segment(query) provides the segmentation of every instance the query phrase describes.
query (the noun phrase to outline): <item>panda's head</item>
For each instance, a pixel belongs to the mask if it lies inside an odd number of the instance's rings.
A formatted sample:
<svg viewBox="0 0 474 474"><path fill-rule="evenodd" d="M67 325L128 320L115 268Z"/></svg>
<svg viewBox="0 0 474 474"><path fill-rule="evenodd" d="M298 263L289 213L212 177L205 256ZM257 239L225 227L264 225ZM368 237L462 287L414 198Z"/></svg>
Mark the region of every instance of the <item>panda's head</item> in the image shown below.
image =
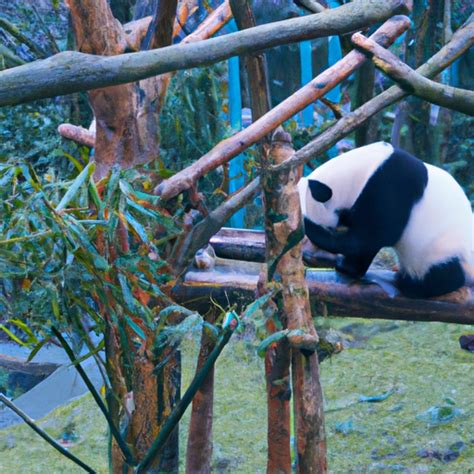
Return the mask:
<svg viewBox="0 0 474 474"><path fill-rule="evenodd" d="M339 221L339 211L336 200L333 196L333 191L331 187L321 181L309 178L302 178L298 184L300 196L300 201L303 215L317 224L330 228L337 228Z"/></svg>

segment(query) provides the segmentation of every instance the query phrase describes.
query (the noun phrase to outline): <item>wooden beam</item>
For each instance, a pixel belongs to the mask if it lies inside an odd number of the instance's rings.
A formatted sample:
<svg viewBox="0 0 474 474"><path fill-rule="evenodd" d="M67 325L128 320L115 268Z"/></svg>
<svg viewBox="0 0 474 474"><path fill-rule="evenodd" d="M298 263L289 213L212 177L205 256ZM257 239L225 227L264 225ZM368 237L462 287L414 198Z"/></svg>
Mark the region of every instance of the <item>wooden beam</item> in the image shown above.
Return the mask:
<svg viewBox="0 0 474 474"><path fill-rule="evenodd" d="M377 68L381 70L400 85L407 92L437 105L461 112L474 117L474 91L464 89L456 88L446 84L442 84L431 80L423 76L411 68L392 53L371 40L356 32L352 37L352 42L370 57Z"/></svg>
<svg viewBox="0 0 474 474"><path fill-rule="evenodd" d="M373 271L368 273L365 280L360 282L351 281L332 270L326 271L307 269L306 276L314 316L325 314L332 316L417 321L445 322L474 325L474 299L471 288L464 288L457 292L437 299L413 299L400 296L390 297L378 284L370 283L370 279L391 284L394 280L394 273L390 271ZM261 267L258 263L222 260L213 270L207 271L192 270L187 273L183 283L175 287L174 296L179 303L203 313L210 308L210 298L224 305L235 303L242 307L255 299L255 292Z"/></svg>
<svg viewBox="0 0 474 474"><path fill-rule="evenodd" d="M375 2L371 0L357 0L337 8L327 10L318 14L267 24L219 37L190 44L179 44L155 50L105 57L68 51L57 54L50 58L0 72L0 106L23 103L38 99L136 81L168 72L213 64L233 56L307 39L345 33L365 28L399 13L409 12L408 0L387 0L383 2Z"/></svg>
<svg viewBox="0 0 474 474"><path fill-rule="evenodd" d="M209 240L217 256L223 258L233 260L240 260L252 262L265 262L265 235L263 231L259 230L240 229L230 228L222 228ZM326 251L313 249L309 246L303 248L303 260L308 266L321 268L334 267L336 256Z"/></svg>

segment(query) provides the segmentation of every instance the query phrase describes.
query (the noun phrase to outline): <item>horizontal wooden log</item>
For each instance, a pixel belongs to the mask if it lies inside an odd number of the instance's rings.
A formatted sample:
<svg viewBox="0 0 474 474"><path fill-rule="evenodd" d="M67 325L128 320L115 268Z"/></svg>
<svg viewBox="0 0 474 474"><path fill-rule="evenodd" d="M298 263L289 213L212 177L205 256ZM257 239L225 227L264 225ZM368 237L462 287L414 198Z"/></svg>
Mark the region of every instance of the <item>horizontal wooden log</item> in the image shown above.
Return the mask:
<svg viewBox="0 0 474 474"><path fill-rule="evenodd" d="M230 228L222 228L211 238L210 242L217 256L222 258L234 260L239 260L251 262L265 262L265 235L263 231L259 230L240 229ZM333 267L335 263L335 255L322 250L313 250L309 248L303 248L303 259L305 263L313 267Z"/></svg>
<svg viewBox="0 0 474 474"><path fill-rule="evenodd" d="M57 54L50 58L0 72L0 106L19 104L42 98L50 97L136 81L168 72L213 64L233 56L307 39L340 34L362 29L395 15L408 12L408 0L387 0L383 2L372 0L355 0L350 3L334 9L328 9L321 13L267 24L211 39L190 44L180 44L154 50L106 57L68 51Z"/></svg>
<svg viewBox="0 0 474 474"><path fill-rule="evenodd" d="M340 275L333 271L320 271L307 268L306 275L314 317L323 314L333 316L396 320L445 322L474 325L474 299L471 288L464 288L458 292L435 299L413 299L400 296L390 297L378 284L370 283L370 279L393 284L394 273L389 271L370 271L364 281L356 282ZM209 271L192 270L187 273L183 283L174 288L174 297L179 303L204 313L208 310L212 299L225 306L234 303L242 307L254 300L261 264L248 262L224 261Z"/></svg>
<svg viewBox="0 0 474 474"><path fill-rule="evenodd" d="M57 364L51 363L47 363L27 362L26 360L20 359L2 354L0 354L0 367L1 367L9 371L32 375L37 376L43 376L45 377L49 375L60 366Z"/></svg>

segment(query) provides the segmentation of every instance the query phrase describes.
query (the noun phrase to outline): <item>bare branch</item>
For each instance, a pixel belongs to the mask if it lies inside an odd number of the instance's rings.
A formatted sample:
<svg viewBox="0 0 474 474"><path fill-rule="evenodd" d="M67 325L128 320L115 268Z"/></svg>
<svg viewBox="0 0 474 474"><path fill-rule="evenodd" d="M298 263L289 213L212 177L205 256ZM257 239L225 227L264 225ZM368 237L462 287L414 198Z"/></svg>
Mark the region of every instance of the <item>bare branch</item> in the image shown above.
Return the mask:
<svg viewBox="0 0 474 474"><path fill-rule="evenodd" d="M261 139L295 114L325 94L341 81L349 76L353 71L367 60L365 55L357 51L353 51L319 75L313 80L245 129L218 144L204 156L157 187L156 191L165 200L170 199L186 189L190 188L198 179L217 167L222 165ZM410 26L410 21L407 17L399 16L386 21L372 36L374 40L380 42L385 46L389 45ZM256 28L241 31L239 34L248 32ZM315 16L325 15L333 9Z"/></svg>
<svg viewBox="0 0 474 474"><path fill-rule="evenodd" d="M93 148L95 145L95 132L89 130L83 127L70 124L61 124L58 128L58 132L61 136L65 138L73 141L79 144L87 146Z"/></svg>
<svg viewBox="0 0 474 474"><path fill-rule="evenodd" d="M393 86L354 111L346 115L334 125L322 133L315 139L299 150L295 154L291 159L280 165L275 167L275 170L289 169L307 163L330 148L341 139L353 131L368 118L372 116L410 94L397 86ZM430 78L434 77L451 64L474 44L474 13L462 27L455 32L451 41L417 70L419 74Z"/></svg>
<svg viewBox="0 0 474 474"><path fill-rule="evenodd" d="M199 249L208 244L212 236L228 221L230 217L252 199L260 190L260 180L255 178L252 182L230 197L221 205L210 213L206 218L193 227L192 231L188 235L180 250L180 252L173 265L178 274L185 270L191 262L194 256Z"/></svg>
<svg viewBox="0 0 474 474"><path fill-rule="evenodd" d="M191 44L179 44L156 50L106 57L70 52L60 53L48 59L0 72L0 106L18 104L38 99L131 82L173 71L212 64L230 57L260 50L283 44L362 29L368 26L386 19L397 13L407 13L409 0L387 0L383 2L375 2L371 0L356 0L338 8L326 10L320 14L291 19L264 25L212 39ZM96 34L100 33L104 26L101 22L97 27ZM122 53L128 44L124 38ZM68 0L70 5L79 0ZM82 41L87 42L87 38L82 35Z"/></svg>
<svg viewBox="0 0 474 474"><path fill-rule="evenodd" d="M401 85L401 87L409 93L417 96L435 104L465 113L472 116L474 115L474 92L457 88L430 80L421 75L404 63L396 56L392 53L371 40L356 32L352 37L352 42L371 56L375 66Z"/></svg>
<svg viewBox="0 0 474 474"><path fill-rule="evenodd" d="M224 3L214 10L199 26L199 27L183 40L183 43L188 43L207 39L211 37L229 21L232 17L232 13L229 4L229 0L225 0Z"/></svg>

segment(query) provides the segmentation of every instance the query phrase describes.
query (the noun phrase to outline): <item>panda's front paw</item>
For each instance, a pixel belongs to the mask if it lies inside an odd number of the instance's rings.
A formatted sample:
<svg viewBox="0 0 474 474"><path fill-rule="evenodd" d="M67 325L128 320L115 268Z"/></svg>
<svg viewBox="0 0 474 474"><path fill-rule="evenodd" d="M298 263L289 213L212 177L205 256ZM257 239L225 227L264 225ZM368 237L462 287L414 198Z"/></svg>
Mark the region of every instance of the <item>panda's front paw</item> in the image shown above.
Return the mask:
<svg viewBox="0 0 474 474"><path fill-rule="evenodd" d="M353 260L342 255L338 255L336 258L336 263L335 267L337 271L342 273L353 278L358 279L364 276L365 272L360 269L354 262Z"/></svg>
<svg viewBox="0 0 474 474"><path fill-rule="evenodd" d="M305 216L304 219L304 227L305 233L313 244L320 248L325 249L325 246L328 235L328 230L322 226L315 223Z"/></svg>

